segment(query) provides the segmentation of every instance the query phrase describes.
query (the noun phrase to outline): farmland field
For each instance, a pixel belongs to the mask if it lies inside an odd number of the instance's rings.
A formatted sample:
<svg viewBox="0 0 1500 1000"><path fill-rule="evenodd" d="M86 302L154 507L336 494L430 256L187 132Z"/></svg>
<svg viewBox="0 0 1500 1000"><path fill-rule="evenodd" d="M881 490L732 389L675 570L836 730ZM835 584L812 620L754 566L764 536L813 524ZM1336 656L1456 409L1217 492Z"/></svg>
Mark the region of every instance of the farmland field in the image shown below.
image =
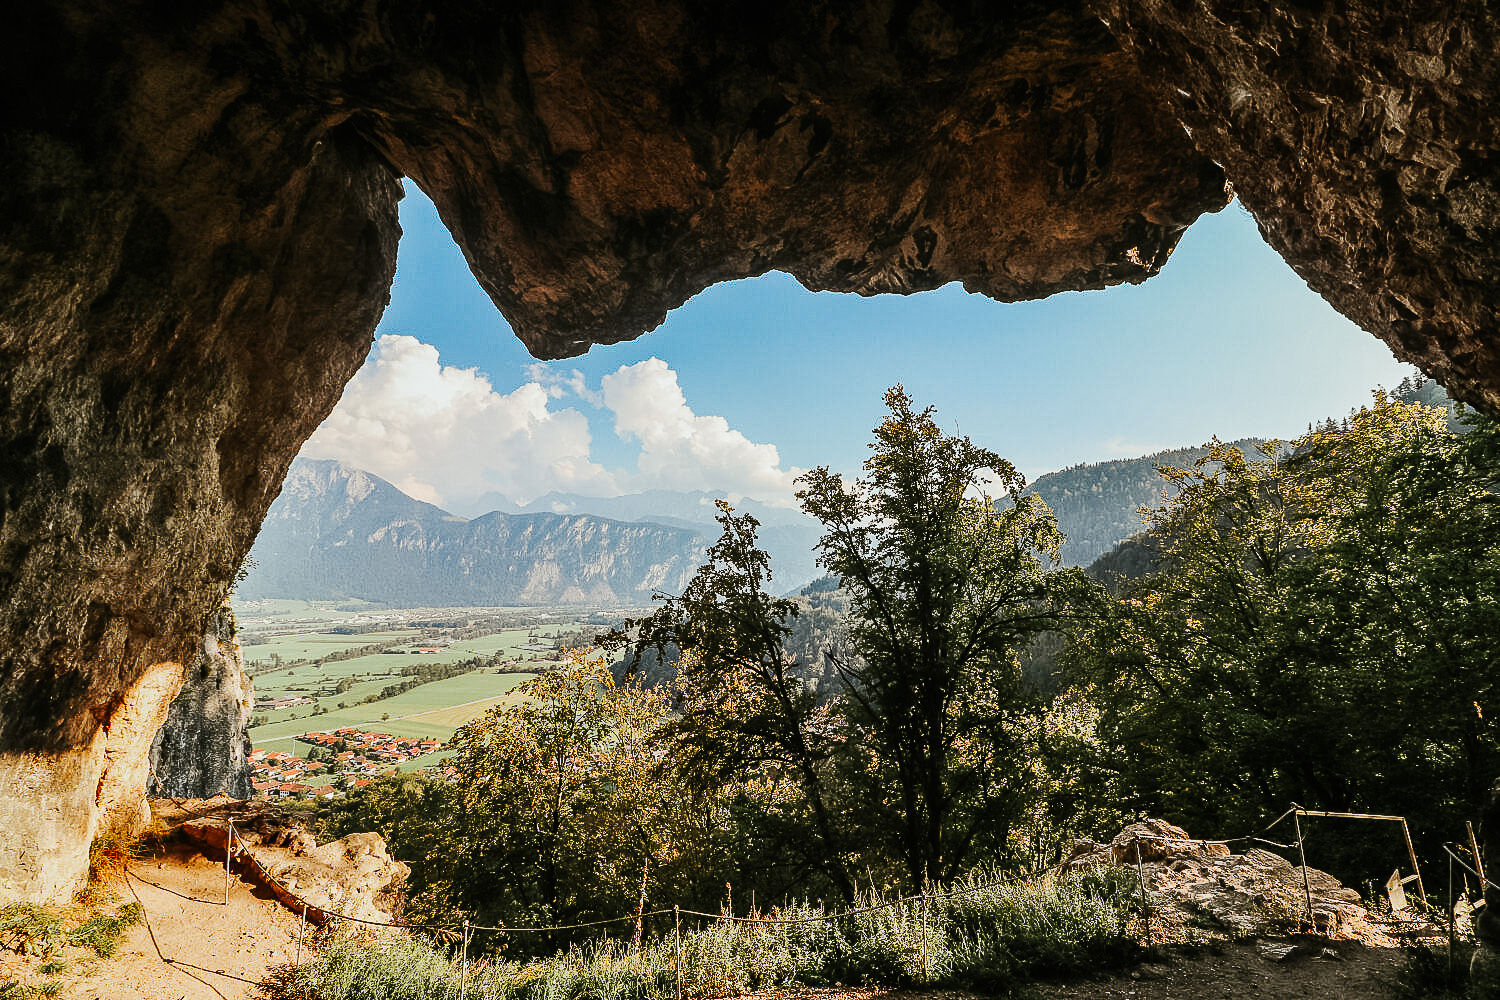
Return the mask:
<svg viewBox="0 0 1500 1000"><path fill-rule="evenodd" d="M307 731L328 731L349 727L407 737L447 739L460 724L482 714L494 705L518 701L521 696L509 693L535 674L483 671L425 684L395 697L368 704L333 710L316 716L256 726L249 732L255 747L305 755L308 745L295 742L295 737ZM415 762L414 767L432 763L428 757Z"/></svg>
<svg viewBox="0 0 1500 1000"><path fill-rule="evenodd" d="M315 664L310 662L255 675L254 684L257 699L297 696L315 699L318 705L336 712L335 705L345 705L349 711L369 712L373 706L357 704L365 698L377 695L384 688L407 679L400 671L415 666L452 663L472 658L504 654L516 664L536 662L538 669L555 660L551 654L521 651L538 632L518 627L482 637L456 641L435 653L411 654L403 650L419 642L405 643L395 651L373 653L351 659ZM307 704L274 710L256 709L257 717L265 716L258 729L313 717L314 705ZM257 646L247 649L248 659L264 646ZM360 635L360 646L376 641ZM430 707L439 708L455 703L451 701ZM491 691L474 697L486 697L495 693ZM388 709L376 709L377 716ZM384 706L388 701L374 703Z"/></svg>
<svg viewBox="0 0 1500 1000"><path fill-rule="evenodd" d="M458 727L495 707L520 702L516 687L560 660L553 647L560 634L590 636L602 623L583 617L577 609L383 609L331 602L261 601L237 607L244 656L258 702L295 697L304 703L274 709L264 704L256 707L249 735L255 748L280 751L305 758L311 747L294 739L303 733L351 727L400 737L448 739ZM489 665L455 677L425 683L393 697L366 702L388 687L416 679L404 669L495 658L504 673ZM447 752L410 759L399 766L407 771L439 764L450 756ZM591 617L615 622L632 611L616 611ZM374 646L378 650L345 659L327 659ZM372 629L340 635L334 629ZM416 653L411 650L430 647L437 651Z"/></svg>

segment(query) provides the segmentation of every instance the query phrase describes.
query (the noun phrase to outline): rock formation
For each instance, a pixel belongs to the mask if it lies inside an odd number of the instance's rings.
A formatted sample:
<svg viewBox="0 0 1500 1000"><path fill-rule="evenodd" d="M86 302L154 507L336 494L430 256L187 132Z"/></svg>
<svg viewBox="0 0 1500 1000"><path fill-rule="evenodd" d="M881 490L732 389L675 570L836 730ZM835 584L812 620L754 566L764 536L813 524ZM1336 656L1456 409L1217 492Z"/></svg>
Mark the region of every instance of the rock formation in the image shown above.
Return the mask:
<svg viewBox="0 0 1500 1000"><path fill-rule="evenodd" d="M1493 413L1500 409L1500 298L1494 278L1500 270L1500 131L1494 127L1493 103L1500 92L1500 9L1481 0L1433 5L1402 3L1243 4L1162 0L1103 0L1097 7L1117 37L1133 53L1155 96L1190 130L1196 147L1222 164L1268 242L1327 301L1449 388L1453 395Z"/></svg>
<svg viewBox="0 0 1500 1000"><path fill-rule="evenodd" d="M285 815L266 802L240 802L216 798L171 805L160 812L164 822L221 864L233 833L234 848L232 867L241 877L263 886L281 903L300 915L305 904L308 921L319 925L334 917L352 918L376 926L399 923L410 866L391 858L379 833L355 833L320 846L301 820Z"/></svg>
<svg viewBox="0 0 1500 1000"><path fill-rule="evenodd" d="M811 288L868 293L913 291L952 282L1005 301L1147 279L1160 268L1187 224L1226 201L1225 166L1273 244L1331 301L1472 400L1500 409L1500 363L1494 358L1496 240L1494 11L1475 0L1442 10L1328 5L1273 10L1216 3L1103 2L1103 21L1081 3L602 0L332 4L245 0L194 6L131 0L41 0L12 13L0 38L0 358L0 858L0 894L45 899L77 883L94 833L136 821L151 719L160 717L297 451L365 356L394 271L399 176L412 176L433 199L483 286L534 354L557 358L639 334L710 283L781 268Z"/></svg>
<svg viewBox="0 0 1500 1000"><path fill-rule="evenodd" d="M147 795L201 799L219 795L248 800L253 794L250 765L246 762L250 743L247 732L253 701L252 683L245 672L233 615L226 604L214 618L212 630L205 636L202 649L186 670L180 692L171 704L164 723L151 744Z"/></svg>
<svg viewBox="0 0 1500 1000"><path fill-rule="evenodd" d="M1358 891L1344 887L1335 877L1310 866L1305 869L1259 847L1234 855L1224 843L1191 839L1184 829L1154 818L1126 826L1108 845L1080 840L1061 870L1074 872L1120 864L1135 870L1150 898L1151 931L1156 941L1190 941L1193 927L1211 926L1233 939L1282 936L1304 932L1332 939L1370 939L1377 935L1389 937L1390 923L1401 923L1402 914L1381 917L1365 909ZM1275 949L1268 953L1279 961L1291 956L1293 948ZM1411 913L1414 924L1424 924L1423 918Z"/></svg>

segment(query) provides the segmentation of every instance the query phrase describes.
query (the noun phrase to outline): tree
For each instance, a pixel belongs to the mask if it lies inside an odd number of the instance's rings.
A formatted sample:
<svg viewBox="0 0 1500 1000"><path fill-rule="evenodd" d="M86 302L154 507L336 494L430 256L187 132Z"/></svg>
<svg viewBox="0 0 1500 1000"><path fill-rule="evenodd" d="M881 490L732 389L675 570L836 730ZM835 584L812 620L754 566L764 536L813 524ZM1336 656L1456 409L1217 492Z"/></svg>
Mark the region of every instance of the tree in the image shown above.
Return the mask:
<svg viewBox="0 0 1500 1000"><path fill-rule="evenodd" d="M1238 833L1293 801L1316 809L1409 814L1419 840L1423 829L1448 830L1477 810L1500 762L1492 723L1497 690L1489 675L1500 648L1500 492L1497 481L1500 436L1488 420L1461 437L1447 432L1444 410L1397 402L1377 392L1374 405L1253 459L1220 445L1192 469L1164 470L1179 490L1149 522L1161 566L1108 606L1068 655L1104 703L1103 729L1121 764L1121 784L1136 802L1206 835Z"/></svg>
<svg viewBox="0 0 1500 1000"><path fill-rule="evenodd" d="M867 829L895 831L895 851L912 883L953 876L979 851L999 856L1007 850L1012 827L1026 812L1032 790L1021 734L1034 707L1021 684L1017 648L1059 622L1052 602L1059 579L1046 570L1056 561L1061 537L1047 504L1023 492L1025 479L1003 458L963 437L942 435L929 408L919 412L899 384L884 397L890 413L876 429L864 476L852 485L822 466L802 477L801 504L824 525L819 562L842 580L851 597L850 651L830 652L848 691L853 737L863 752L860 774Z"/></svg>
<svg viewBox="0 0 1500 1000"><path fill-rule="evenodd" d="M651 886L674 899L696 899L725 863L715 852L725 817L718 799L693 799L680 793L681 776L658 766L659 731L665 716L664 697L633 684L617 684L601 659L578 652L561 668L536 677L518 689L526 700L494 711L460 728L449 743L457 776L446 798L441 831L425 854L424 906L434 911L459 909L485 924L566 924L619 916L636 906L644 867L649 859ZM543 950L554 950L563 938L535 942Z"/></svg>
<svg viewBox="0 0 1500 1000"><path fill-rule="evenodd" d="M806 678L806 670L785 648L799 609L793 600L774 597L766 590L771 578L768 556L757 544L758 521L748 514L738 515L721 499L717 519L724 531L707 553L707 560L679 597L660 597L664 606L646 619L625 624L638 629L632 668L637 668L649 648L663 661L678 650L675 708L678 714L664 732L681 758L683 772L700 790L728 778L741 781L783 772L793 775L802 795L775 799L779 809L765 818L785 834L769 854L794 855L803 871L818 871L847 900L853 900L854 886L844 853L846 839L828 797L829 763L839 749L842 721L834 703L819 700ZM794 882L774 887L781 892L808 888ZM623 645L625 633L615 633L613 645Z"/></svg>

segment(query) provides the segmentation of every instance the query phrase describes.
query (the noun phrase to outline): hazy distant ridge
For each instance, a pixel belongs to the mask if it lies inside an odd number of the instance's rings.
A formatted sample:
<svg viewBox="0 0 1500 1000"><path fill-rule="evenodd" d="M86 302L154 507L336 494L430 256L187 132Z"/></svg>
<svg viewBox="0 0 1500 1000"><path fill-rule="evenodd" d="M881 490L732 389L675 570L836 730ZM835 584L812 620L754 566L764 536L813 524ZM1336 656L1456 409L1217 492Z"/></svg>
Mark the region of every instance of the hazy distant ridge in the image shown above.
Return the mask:
<svg viewBox="0 0 1500 1000"><path fill-rule="evenodd" d="M585 514L489 514L469 521L407 496L378 477L328 461L299 460L294 464L279 499L273 504L251 555L257 564L237 590L240 599L285 598L311 599L352 598L399 606L452 605L645 603L655 590L678 593L702 562L706 540L699 531L647 523L627 523Z"/></svg>

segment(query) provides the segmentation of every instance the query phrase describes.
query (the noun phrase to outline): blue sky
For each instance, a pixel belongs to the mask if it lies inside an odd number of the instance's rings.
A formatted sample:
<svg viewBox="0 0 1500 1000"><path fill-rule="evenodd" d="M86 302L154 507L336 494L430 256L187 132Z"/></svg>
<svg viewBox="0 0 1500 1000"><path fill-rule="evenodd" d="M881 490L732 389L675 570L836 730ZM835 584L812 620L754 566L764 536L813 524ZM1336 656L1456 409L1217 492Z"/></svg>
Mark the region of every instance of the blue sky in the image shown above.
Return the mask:
<svg viewBox="0 0 1500 1000"><path fill-rule="evenodd" d="M595 348L585 357L541 364L530 357L477 285L425 195L408 186L396 280L371 360L303 454L346 460L460 513L478 513L498 495L526 501L550 488L605 495L656 487L701 489L786 501L796 471L820 464L856 473L887 387L901 381L919 403L937 405L939 422L1005 455L1031 478L1071 464L1138 455L1218 437L1295 436L1310 422L1363 405L1376 384L1393 386L1413 370L1318 298L1260 238L1251 217L1236 204L1193 225L1160 275L1143 284L1007 305L967 294L955 284L927 294L869 297L808 292L784 273L715 286L673 312L659 329L630 343Z"/></svg>

